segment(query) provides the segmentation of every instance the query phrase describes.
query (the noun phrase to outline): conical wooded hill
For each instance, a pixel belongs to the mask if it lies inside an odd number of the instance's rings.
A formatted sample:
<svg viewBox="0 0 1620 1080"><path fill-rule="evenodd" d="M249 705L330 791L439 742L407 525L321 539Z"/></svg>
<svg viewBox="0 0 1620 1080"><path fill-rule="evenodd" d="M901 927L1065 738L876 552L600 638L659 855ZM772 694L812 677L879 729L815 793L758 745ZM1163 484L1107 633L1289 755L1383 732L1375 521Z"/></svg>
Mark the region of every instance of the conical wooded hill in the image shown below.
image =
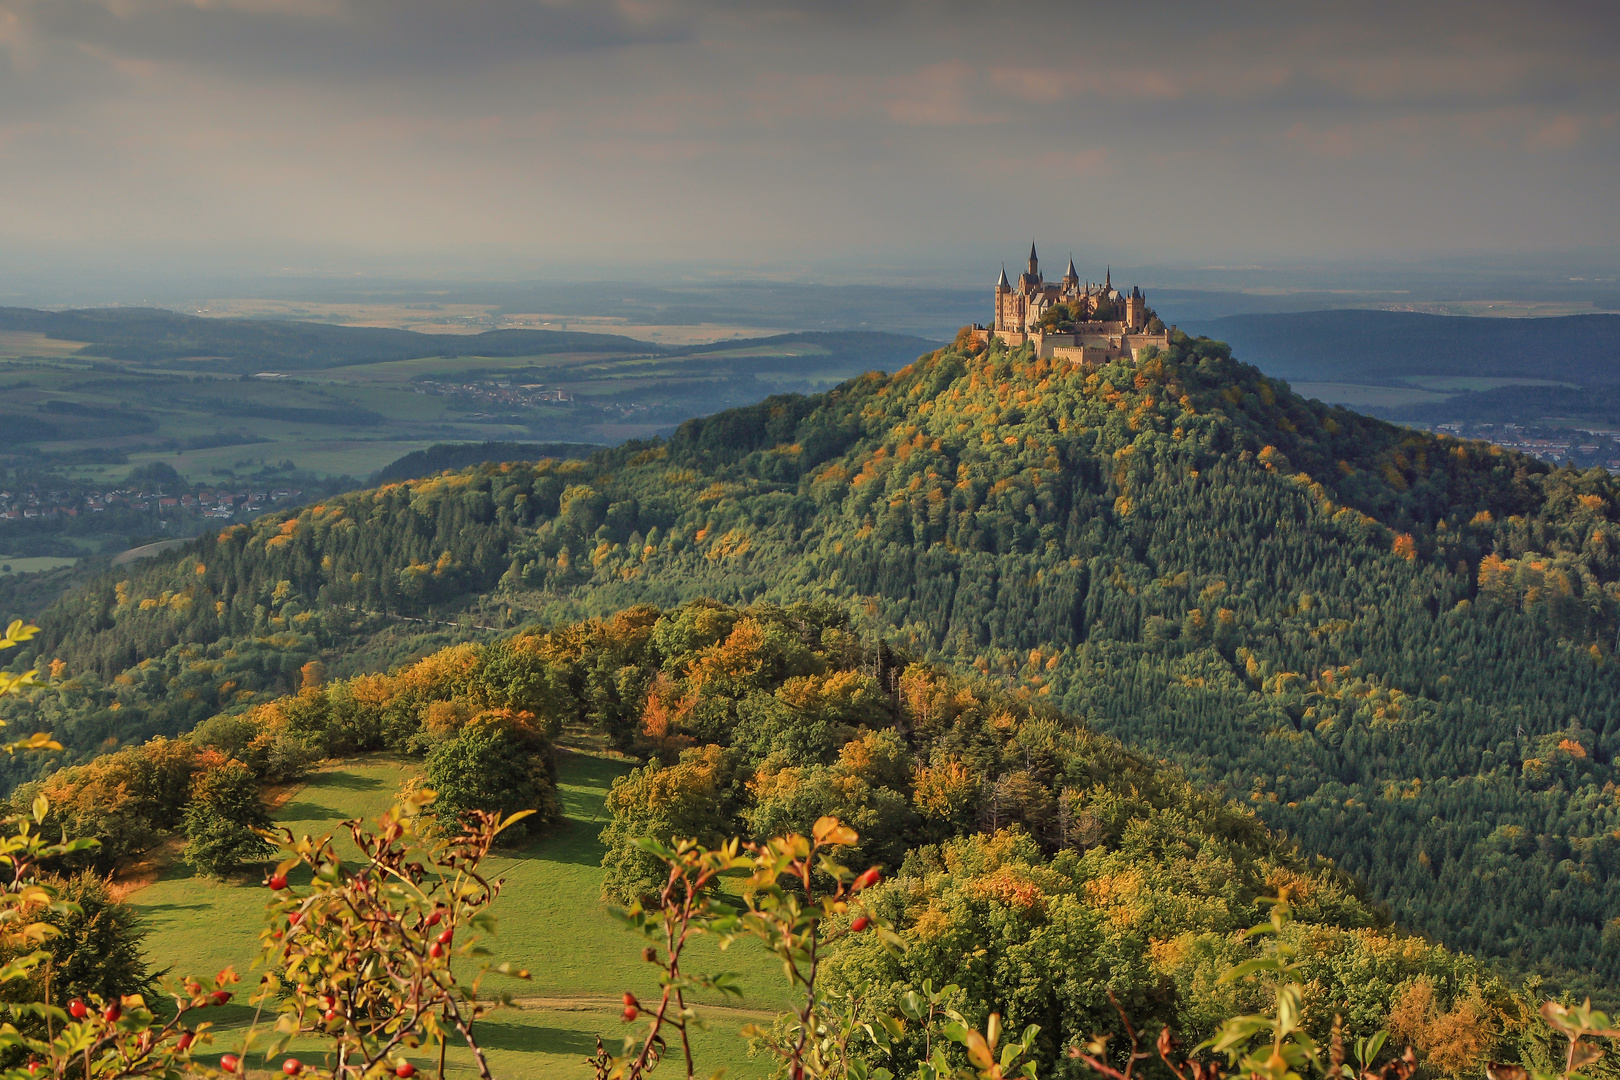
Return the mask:
<svg viewBox="0 0 1620 1080"><path fill-rule="evenodd" d="M1359 876L1405 927L1521 966L1588 974L1601 987L1620 977L1620 828L1611 763L1620 715L1620 666L1615 661L1620 494L1607 475L1558 471L1490 446L1428 436L1302 399L1209 341L1181 338L1163 355L1091 370L958 342L890 376L871 374L821 396L781 398L687 423L668 443L626 445L588 460L489 467L361 492L209 537L181 555L74 594L45 615L45 651L66 661L77 688L48 707L62 741L81 750L188 727L223 706L294 686L300 665L320 653L335 667L382 663L372 613L473 612L476 624L562 619L708 595L726 601L832 599L916 651L998 676L1247 800L1272 825Z"/></svg>

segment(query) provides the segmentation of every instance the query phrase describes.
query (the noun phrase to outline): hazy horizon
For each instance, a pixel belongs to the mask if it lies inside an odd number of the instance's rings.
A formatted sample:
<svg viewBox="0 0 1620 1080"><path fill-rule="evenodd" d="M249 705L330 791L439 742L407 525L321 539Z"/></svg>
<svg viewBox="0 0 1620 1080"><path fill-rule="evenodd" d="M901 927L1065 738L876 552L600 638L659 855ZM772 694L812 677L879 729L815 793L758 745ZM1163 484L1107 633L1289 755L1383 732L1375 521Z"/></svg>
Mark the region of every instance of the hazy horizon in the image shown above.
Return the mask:
<svg viewBox="0 0 1620 1080"><path fill-rule="evenodd" d="M1226 11L1191 4L755 3L691 0L0 0L0 191L11 210L0 227L0 294L32 302L133 301L144 284L338 278L513 281L660 280L903 281L967 287L1017 259L1032 236L1051 265L1073 253L1088 277L1110 264L1163 285L1219 288L1233 265L1318 279L1455 264L1459 282L1520 258L1556 277L1615 275L1620 233L1613 178L1620 163L1620 9L1598 2L1365 5L1248 3Z"/></svg>

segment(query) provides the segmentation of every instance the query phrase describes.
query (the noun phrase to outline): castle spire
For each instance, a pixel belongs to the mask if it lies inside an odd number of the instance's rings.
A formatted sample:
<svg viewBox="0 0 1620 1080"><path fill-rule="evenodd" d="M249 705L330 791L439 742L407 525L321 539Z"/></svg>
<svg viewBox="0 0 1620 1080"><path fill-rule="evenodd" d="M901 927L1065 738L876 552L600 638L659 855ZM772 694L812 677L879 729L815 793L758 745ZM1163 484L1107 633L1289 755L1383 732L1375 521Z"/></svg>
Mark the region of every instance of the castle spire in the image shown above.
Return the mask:
<svg viewBox="0 0 1620 1080"><path fill-rule="evenodd" d="M1005 270L1005 265L1003 264L1001 270L1000 276L996 286L997 290L1008 290L1010 286Z"/></svg>
<svg viewBox="0 0 1620 1080"><path fill-rule="evenodd" d="M1111 267L1107 267L1105 270L1105 286L1104 284L1105 291L1111 290Z"/></svg>
<svg viewBox="0 0 1620 1080"><path fill-rule="evenodd" d="M1078 281L1078 275L1072 259L1072 253L1069 258L1067 269L1064 276L1065 280Z"/></svg>
<svg viewBox="0 0 1620 1080"><path fill-rule="evenodd" d="M1039 274L1038 267L1038 259L1034 241L1032 240L1031 248L1028 263L1028 273L1031 278L1038 278Z"/></svg>

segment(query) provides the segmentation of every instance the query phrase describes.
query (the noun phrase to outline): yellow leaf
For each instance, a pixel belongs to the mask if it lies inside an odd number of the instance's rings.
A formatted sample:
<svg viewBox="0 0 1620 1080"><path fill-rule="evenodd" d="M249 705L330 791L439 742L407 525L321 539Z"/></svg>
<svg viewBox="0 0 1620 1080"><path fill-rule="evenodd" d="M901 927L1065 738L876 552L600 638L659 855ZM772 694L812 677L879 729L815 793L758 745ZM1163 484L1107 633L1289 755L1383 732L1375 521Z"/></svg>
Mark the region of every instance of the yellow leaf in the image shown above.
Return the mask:
<svg viewBox="0 0 1620 1080"><path fill-rule="evenodd" d="M976 1031L969 1031L965 1047L967 1055L974 1067L983 1070L987 1070L994 1066L995 1062L988 1044L983 1036Z"/></svg>

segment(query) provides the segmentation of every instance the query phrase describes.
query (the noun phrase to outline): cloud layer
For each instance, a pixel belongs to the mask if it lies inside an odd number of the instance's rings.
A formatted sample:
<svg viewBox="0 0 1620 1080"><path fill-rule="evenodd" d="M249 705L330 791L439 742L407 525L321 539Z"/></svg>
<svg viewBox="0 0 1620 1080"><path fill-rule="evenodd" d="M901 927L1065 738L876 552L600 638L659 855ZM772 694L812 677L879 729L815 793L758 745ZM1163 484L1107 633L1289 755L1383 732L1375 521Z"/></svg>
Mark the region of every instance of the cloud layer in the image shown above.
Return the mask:
<svg viewBox="0 0 1620 1080"><path fill-rule="evenodd" d="M1620 245L1620 10L1610 3L1306 4L1121 4L699 0L0 0L0 242L16 249L87 256L134 252L268 269L288 259L315 267L359 259L537 275L648 262L787 272L810 265L907 268L1014 253L1028 236L1138 264L1247 259L1381 258Z"/></svg>

